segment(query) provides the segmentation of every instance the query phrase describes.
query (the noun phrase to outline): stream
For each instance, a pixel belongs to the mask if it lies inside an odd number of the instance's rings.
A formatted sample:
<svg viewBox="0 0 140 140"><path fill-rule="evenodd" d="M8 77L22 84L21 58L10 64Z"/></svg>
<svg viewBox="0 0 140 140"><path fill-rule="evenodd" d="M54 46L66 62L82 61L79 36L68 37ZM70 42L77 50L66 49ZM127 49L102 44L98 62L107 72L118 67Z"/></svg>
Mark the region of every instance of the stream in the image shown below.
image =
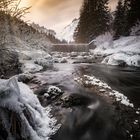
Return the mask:
<svg viewBox="0 0 140 140"><path fill-rule="evenodd" d="M120 126L117 122L118 116L115 116L115 112L113 108L104 100L99 96L89 89L84 87L73 80L75 79L73 78L84 75L88 75L95 76L109 85L114 89L126 95L135 106L138 107L140 106L140 69L136 68L124 68L113 66L109 66L98 64L55 64L55 70L51 71L52 70L41 73L38 74L39 79L47 85L53 85L58 87L68 94L77 94L82 96L82 99L85 98L82 106L75 106L70 109L69 108L64 111L66 115L61 127L55 135L50 139L55 140L120 140L131 139L131 137L127 138L125 137L127 130L124 130L124 127L120 128ZM89 108L90 104L95 105L94 108ZM61 109L59 110L64 112Z"/></svg>
<svg viewBox="0 0 140 140"><path fill-rule="evenodd" d="M87 90L83 87L82 87L74 81L74 78L79 76L86 75L94 76L99 79L105 82L115 90L116 90L122 93L126 96L127 96L131 103L132 102L136 107L140 107L140 70L139 68L127 67L126 68L115 66L111 66L99 64L55 64L55 70L53 71L47 71L39 74L39 76L41 79L41 81L47 81L47 84L50 85L54 85L59 87L66 92L73 93L80 93L81 95L81 91Z"/></svg>

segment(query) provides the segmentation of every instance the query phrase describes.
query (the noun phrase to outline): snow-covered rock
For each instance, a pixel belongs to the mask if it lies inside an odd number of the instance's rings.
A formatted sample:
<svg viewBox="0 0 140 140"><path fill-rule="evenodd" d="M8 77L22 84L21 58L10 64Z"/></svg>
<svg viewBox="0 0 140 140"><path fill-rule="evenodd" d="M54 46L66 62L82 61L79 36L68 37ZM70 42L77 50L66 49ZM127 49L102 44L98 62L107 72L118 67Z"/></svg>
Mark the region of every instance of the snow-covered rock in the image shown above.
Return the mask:
<svg viewBox="0 0 140 140"><path fill-rule="evenodd" d="M73 42L74 41L73 34L74 36L74 32L78 24L79 20L80 19L74 19L71 24L70 24L64 28L61 32L56 34L56 37L62 41L63 40L67 41L68 42Z"/></svg>
<svg viewBox="0 0 140 140"><path fill-rule="evenodd" d="M24 73L22 74L17 75L17 78L19 82L27 83L33 79L34 77L35 79L35 76L29 73L28 74L26 73L27 74Z"/></svg>
<svg viewBox="0 0 140 140"><path fill-rule="evenodd" d="M54 126L56 122L54 118L50 118L49 112L50 108L49 107L46 111L40 104L36 96L30 88L26 85L20 82L17 82L16 78L15 77L8 80L0 80L0 121L0 127L3 127L3 130L9 135L5 136L5 135L0 136L3 139L9 139L13 140L19 138L23 139L38 140L48 140L50 135L56 131L57 127Z"/></svg>
<svg viewBox="0 0 140 140"><path fill-rule="evenodd" d="M20 61L22 64L21 70L26 73L29 72L33 73L38 72L42 70L44 70L48 68L52 68L53 66L53 61L52 56L45 51L44 51L40 49L41 50L36 50L32 49L31 51L27 50L24 50L18 51ZM23 60L23 56L25 57ZM27 56L27 60L26 58ZM29 58L31 59L28 59Z"/></svg>
<svg viewBox="0 0 140 140"><path fill-rule="evenodd" d="M67 63L68 61L66 57L62 57L60 60L60 63Z"/></svg>
<svg viewBox="0 0 140 140"><path fill-rule="evenodd" d="M47 93L50 95L54 94L52 95L58 95L62 93L63 93L61 89L55 86L49 86Z"/></svg>
<svg viewBox="0 0 140 140"><path fill-rule="evenodd" d="M43 69L52 68L53 66L53 61L54 60L50 59L39 58L35 60L34 63L39 65L43 67Z"/></svg>
<svg viewBox="0 0 140 140"><path fill-rule="evenodd" d="M22 60L22 55L24 55L32 59L33 60L38 59L36 58L40 58L51 59L51 55L49 54L45 51L41 49L35 50L37 49L23 49L21 50L17 50L18 53L21 60Z"/></svg>
<svg viewBox="0 0 140 140"><path fill-rule="evenodd" d="M102 62L103 63L111 65L115 65L124 66L128 65L129 66L140 66L140 55L131 55L133 56L129 55L128 55L124 53L116 53L118 54L114 54L109 56L105 58Z"/></svg>
<svg viewBox="0 0 140 140"><path fill-rule="evenodd" d="M71 52L70 55L72 57L77 57L78 56L78 52Z"/></svg>
<svg viewBox="0 0 140 140"><path fill-rule="evenodd" d="M35 62L29 61L25 61L22 65L21 69L23 73L33 73L38 72L44 69L43 68L43 67L39 65L34 63Z"/></svg>

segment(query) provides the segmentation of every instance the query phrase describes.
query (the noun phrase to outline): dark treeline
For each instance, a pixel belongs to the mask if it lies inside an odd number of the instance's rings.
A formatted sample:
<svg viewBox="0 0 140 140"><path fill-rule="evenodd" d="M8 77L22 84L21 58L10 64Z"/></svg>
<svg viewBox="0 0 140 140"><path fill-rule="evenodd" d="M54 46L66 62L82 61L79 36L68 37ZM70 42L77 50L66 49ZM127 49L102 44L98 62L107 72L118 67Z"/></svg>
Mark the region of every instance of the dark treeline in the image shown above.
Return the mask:
<svg viewBox="0 0 140 140"><path fill-rule="evenodd" d="M57 44L66 44L68 42L64 40L62 40L62 41L58 39L53 35L51 34L47 34L47 36L52 43Z"/></svg>
<svg viewBox="0 0 140 140"><path fill-rule="evenodd" d="M112 15L111 11L110 11L108 6L109 2L109 0L84 0L83 3L80 13L80 20L78 25L75 31L74 37L76 42L81 42L85 43L89 42L98 36L105 33L106 32L112 32L114 37L114 39L117 39L121 36L126 36L130 35L131 29L140 19L140 12L139 7L140 9L140 0L119 0L118 3L116 10Z"/></svg>
<svg viewBox="0 0 140 140"><path fill-rule="evenodd" d="M120 37L121 36L126 36L130 35L131 29L140 19L140 1L138 0L128 0L122 1L124 0L119 0L117 8L115 14L115 18L113 26L114 34L114 38L116 39Z"/></svg>

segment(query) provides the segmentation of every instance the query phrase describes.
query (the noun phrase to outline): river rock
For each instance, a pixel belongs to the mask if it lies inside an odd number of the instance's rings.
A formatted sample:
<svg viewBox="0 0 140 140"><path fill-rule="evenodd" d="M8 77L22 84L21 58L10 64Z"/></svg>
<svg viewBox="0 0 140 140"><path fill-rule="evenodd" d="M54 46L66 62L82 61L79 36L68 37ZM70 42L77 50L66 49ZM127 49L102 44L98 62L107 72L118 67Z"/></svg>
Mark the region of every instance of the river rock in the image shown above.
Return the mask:
<svg viewBox="0 0 140 140"><path fill-rule="evenodd" d="M44 70L48 69L53 67L53 61L50 59L39 58L35 60L34 63L43 67Z"/></svg>
<svg viewBox="0 0 140 140"><path fill-rule="evenodd" d="M6 48L3 46L1 46L0 49L0 58L1 56L0 61L0 77L3 78L8 78L12 76L20 73L21 72L20 70L21 64L19 62L18 53L17 55L16 51L12 50L13 49Z"/></svg>
<svg viewBox="0 0 140 140"><path fill-rule="evenodd" d="M68 63L67 58L64 57L60 59L60 63L67 63L67 61Z"/></svg>
<svg viewBox="0 0 140 140"><path fill-rule="evenodd" d="M28 83L35 78L35 76L31 74L22 74L18 75L18 80L19 82Z"/></svg>
<svg viewBox="0 0 140 140"><path fill-rule="evenodd" d="M35 91L35 93L38 97L40 101L43 106L46 106L51 103L55 100L59 98L63 93L63 91L57 87L55 86L50 86L48 87L44 86Z"/></svg>
<svg viewBox="0 0 140 140"><path fill-rule="evenodd" d="M63 95L61 99L63 104L63 107L67 107L78 106L86 106L90 104L91 103L91 99L87 96L82 95L74 93L72 94L67 94Z"/></svg>

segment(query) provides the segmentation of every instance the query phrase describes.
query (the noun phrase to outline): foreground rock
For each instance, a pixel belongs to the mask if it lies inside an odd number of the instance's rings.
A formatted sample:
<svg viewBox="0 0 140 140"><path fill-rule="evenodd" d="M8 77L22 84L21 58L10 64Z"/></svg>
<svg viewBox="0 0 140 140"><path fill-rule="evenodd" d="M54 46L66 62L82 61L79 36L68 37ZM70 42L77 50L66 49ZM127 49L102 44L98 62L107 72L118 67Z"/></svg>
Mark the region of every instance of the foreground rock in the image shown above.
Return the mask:
<svg viewBox="0 0 140 140"><path fill-rule="evenodd" d="M49 112L50 108L47 110L41 106L36 96L34 95L32 90L26 85L21 82L17 82L17 81L15 77L8 80L2 80L0 79L0 126L0 140L48 140L51 134L53 134L58 127L54 125L56 121L51 116L50 118Z"/></svg>

